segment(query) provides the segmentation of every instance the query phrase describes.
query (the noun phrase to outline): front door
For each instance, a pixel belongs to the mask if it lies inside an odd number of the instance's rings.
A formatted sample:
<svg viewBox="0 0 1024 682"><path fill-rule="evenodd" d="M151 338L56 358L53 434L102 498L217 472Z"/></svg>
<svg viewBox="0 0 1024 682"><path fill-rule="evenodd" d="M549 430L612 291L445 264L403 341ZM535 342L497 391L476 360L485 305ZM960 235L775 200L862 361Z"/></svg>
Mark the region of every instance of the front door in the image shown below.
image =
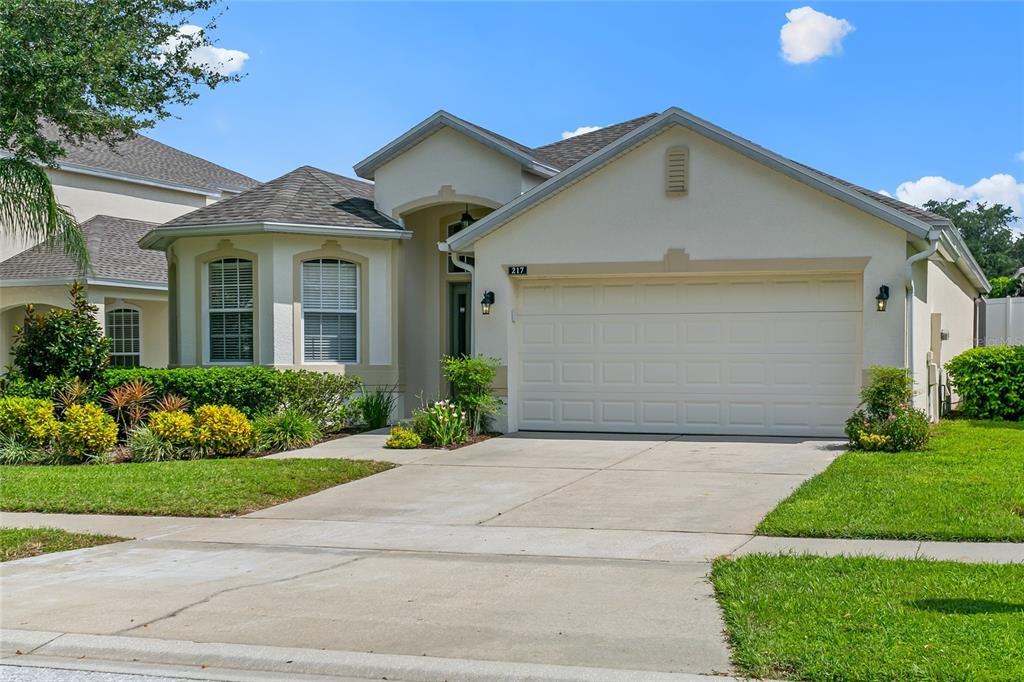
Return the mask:
<svg viewBox="0 0 1024 682"><path fill-rule="evenodd" d="M448 346L450 355L454 356L471 355L471 312L470 308L471 286L470 282L449 283L449 342Z"/></svg>

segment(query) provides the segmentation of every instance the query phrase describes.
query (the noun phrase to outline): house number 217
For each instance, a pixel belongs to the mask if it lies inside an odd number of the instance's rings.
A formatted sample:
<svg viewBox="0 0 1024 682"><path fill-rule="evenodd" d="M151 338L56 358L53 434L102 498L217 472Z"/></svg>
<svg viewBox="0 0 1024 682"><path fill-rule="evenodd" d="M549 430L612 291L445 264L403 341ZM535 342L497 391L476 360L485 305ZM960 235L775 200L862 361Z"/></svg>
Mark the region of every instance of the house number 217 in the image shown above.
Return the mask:
<svg viewBox="0 0 1024 682"><path fill-rule="evenodd" d="M509 265L508 268L508 276L520 276L528 274L528 266L524 265Z"/></svg>

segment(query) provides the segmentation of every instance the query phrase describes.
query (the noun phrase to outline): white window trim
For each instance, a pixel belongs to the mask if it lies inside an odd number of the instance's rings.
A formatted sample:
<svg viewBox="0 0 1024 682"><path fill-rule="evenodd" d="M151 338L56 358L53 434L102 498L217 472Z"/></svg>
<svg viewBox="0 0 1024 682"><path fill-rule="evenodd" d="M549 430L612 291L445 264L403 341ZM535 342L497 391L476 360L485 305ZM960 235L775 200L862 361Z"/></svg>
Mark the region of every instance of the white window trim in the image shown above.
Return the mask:
<svg viewBox="0 0 1024 682"><path fill-rule="evenodd" d="M340 366L353 365L359 365L361 361L361 301L362 287L361 283L362 273L362 264L336 256L314 256L300 260L299 269L300 308L299 315L300 333L299 354L299 364L308 365ZM349 264L356 268L355 286L356 290L355 295L356 306L355 310L314 310L310 312L343 313L355 313L355 362L329 361L307 361L305 355L305 321L306 305L304 296L303 273L305 262L334 260Z"/></svg>
<svg viewBox="0 0 1024 682"><path fill-rule="evenodd" d="M204 263L202 267L202 283L201 308L203 343L203 364L219 366L250 366L256 364L256 338L258 331L256 327L256 309L258 302L258 293L256 283L256 264L255 260L246 256L227 255L216 257ZM235 259L248 261L252 264L253 276L253 304L251 308L224 309L217 309L216 312L251 312L253 321L253 335L252 339L253 351L253 359L249 361L211 361L210 356L211 345L210 338L210 312L209 269L212 264L227 259Z"/></svg>
<svg viewBox="0 0 1024 682"><path fill-rule="evenodd" d="M138 331L139 352L138 353L139 362L138 367L144 367L144 349L143 326L143 311L138 305L127 303L121 299L117 299L109 306L104 305L104 313L103 317L104 327L104 335L109 337L107 319L107 313L122 309L132 310L138 313L139 320ZM111 350L111 356L116 354ZM132 355L122 353L120 355Z"/></svg>

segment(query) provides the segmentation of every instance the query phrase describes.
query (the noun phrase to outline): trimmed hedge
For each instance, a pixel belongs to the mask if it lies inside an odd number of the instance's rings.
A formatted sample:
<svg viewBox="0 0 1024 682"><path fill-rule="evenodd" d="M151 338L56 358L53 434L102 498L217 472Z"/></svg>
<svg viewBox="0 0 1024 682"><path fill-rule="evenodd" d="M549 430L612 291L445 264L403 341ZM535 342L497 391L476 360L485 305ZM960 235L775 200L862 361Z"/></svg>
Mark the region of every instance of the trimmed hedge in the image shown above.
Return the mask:
<svg viewBox="0 0 1024 682"><path fill-rule="evenodd" d="M1019 421L1024 420L1024 346L995 346L970 349L948 361L945 366L953 386L960 398L959 411L963 416L971 418L1008 420Z"/></svg>
<svg viewBox="0 0 1024 682"><path fill-rule="evenodd" d="M101 388L101 393L132 380L141 379L152 386L156 395L174 394L187 399L191 408L207 404L220 405L231 405L250 418L275 411L280 402L279 373L272 368L257 366L236 367L205 367L161 369L141 368L122 368L105 370L96 382Z"/></svg>

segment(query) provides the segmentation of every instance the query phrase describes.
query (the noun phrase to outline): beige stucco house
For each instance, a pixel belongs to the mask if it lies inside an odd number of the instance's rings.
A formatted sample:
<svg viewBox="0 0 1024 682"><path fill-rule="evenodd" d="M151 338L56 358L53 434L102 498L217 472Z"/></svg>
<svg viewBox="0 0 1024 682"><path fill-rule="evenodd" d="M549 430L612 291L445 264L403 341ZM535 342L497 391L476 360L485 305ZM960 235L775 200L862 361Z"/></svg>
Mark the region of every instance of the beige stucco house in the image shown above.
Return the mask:
<svg viewBox="0 0 1024 682"><path fill-rule="evenodd" d="M354 170L365 182L305 167L233 197L169 221L142 238L143 247L166 251L171 295L171 365L254 363L358 374L372 385L399 387L404 412L444 392L438 360L442 354L479 353L501 359L498 390L506 400L505 429L834 436L855 407L865 368L875 364L911 367L918 390L917 403L935 417L938 411L937 368L949 357L973 345L975 300L989 285L955 228L945 219L795 163L676 108L537 148L525 146L444 112L435 114L358 164Z"/></svg>
<svg viewBox="0 0 1024 682"><path fill-rule="evenodd" d="M101 144L65 144L66 153L58 168L48 171L57 198L83 225L94 269L82 274L62 252L31 243L18 236L0 233L0 373L9 363L12 331L24 318L24 305L31 303L40 311L68 305L67 285L76 279L87 283L88 299L99 308L99 318L112 341L115 365L167 366L168 350L166 259L161 254L140 249L137 241L151 229L169 220L257 185L258 181L140 135L112 146Z"/></svg>

